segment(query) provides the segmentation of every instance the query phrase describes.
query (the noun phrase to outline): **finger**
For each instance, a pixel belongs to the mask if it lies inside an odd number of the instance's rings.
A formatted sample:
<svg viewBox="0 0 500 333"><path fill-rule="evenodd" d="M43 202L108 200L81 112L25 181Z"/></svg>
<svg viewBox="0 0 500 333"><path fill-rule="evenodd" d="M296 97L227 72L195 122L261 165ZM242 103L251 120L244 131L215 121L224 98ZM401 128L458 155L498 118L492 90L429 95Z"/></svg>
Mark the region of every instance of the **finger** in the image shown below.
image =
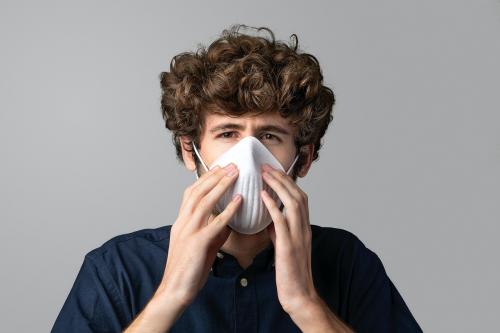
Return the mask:
<svg viewBox="0 0 500 333"><path fill-rule="evenodd" d="M233 183L234 183L238 176L238 170L235 168L234 173L225 175L202 199L198 201L195 210L193 214L193 220L198 222L193 224L193 227L201 228L206 223L209 216L212 212L216 204Z"/></svg>
<svg viewBox="0 0 500 333"><path fill-rule="evenodd" d="M185 206L188 211L193 212L195 208L199 203L201 199L219 183L227 174L231 170L231 166L236 167L235 163L230 163L229 165L223 168L219 168L213 173L207 176L205 180L197 185L192 187L186 199Z"/></svg>
<svg viewBox="0 0 500 333"><path fill-rule="evenodd" d="M205 181L213 174L221 169L222 168L218 165L216 165L216 166L209 170L205 172L200 176L198 178L192 185L193 189L194 188L200 185Z"/></svg>
<svg viewBox="0 0 500 333"><path fill-rule="evenodd" d="M219 250L223 244L224 244L231 233L232 229L227 226L224 228L222 228L222 231L218 233L215 237L212 235L208 235L208 233L206 233L210 248L214 249L215 250ZM216 216L212 215L211 215L207 223L209 224L212 223ZM206 232L203 228L202 232Z"/></svg>
<svg viewBox="0 0 500 333"><path fill-rule="evenodd" d="M299 235L307 230L307 224L309 224L308 203L307 194L303 191L300 188L291 178L282 171L275 169L268 164L264 164L262 167L263 170L268 172L279 182L285 187L298 204L298 208L301 213L296 215L299 220L293 219L289 222L294 225L290 226L293 230L292 233ZM285 210L284 214L286 214L290 208L287 206L288 210Z"/></svg>
<svg viewBox="0 0 500 333"><path fill-rule="evenodd" d="M243 199L242 195L237 193L223 211L212 220L203 230L203 232L206 232L211 239L215 238L226 229L230 230L227 226L232 218L239 208Z"/></svg>
<svg viewBox="0 0 500 333"><path fill-rule="evenodd" d="M271 222L266 228L269 236L274 246L275 248L276 246L276 233L274 225L274 222Z"/></svg>
<svg viewBox="0 0 500 333"><path fill-rule="evenodd" d="M291 195L286 185L282 183L279 179L275 178L268 172L263 172L263 178L265 181L278 195L286 209L286 221L288 222L289 226L290 233L294 236L299 236L302 232L303 228L302 224L304 219L303 212L304 208L301 202Z"/></svg>
<svg viewBox="0 0 500 333"><path fill-rule="evenodd" d="M226 173L225 168L221 168L217 166L205 173L192 185L185 189L179 211L179 215L184 215L183 218L179 219L180 224L179 227L180 229L184 230L187 225L189 225L192 220L192 214L196 206L196 203L199 202L199 197L208 191L219 181L223 178Z"/></svg>
<svg viewBox="0 0 500 333"><path fill-rule="evenodd" d="M185 189L182 200L181 207L183 206L189 197L192 190L204 182L210 176L216 172L220 169L220 166L217 165L217 166L202 174L195 182Z"/></svg>
<svg viewBox="0 0 500 333"><path fill-rule="evenodd" d="M276 238L283 238L287 240L283 244L289 243L290 235L289 228L284 217L282 213L278 207L275 201L269 194L266 190L261 190L261 196L263 201L270 214L273 221Z"/></svg>
<svg viewBox="0 0 500 333"><path fill-rule="evenodd" d="M272 176L284 184L284 185L293 197L298 200L301 200L304 193L298 186L294 180L288 175L284 172L280 170L274 168L270 165L266 163L262 165L262 169L265 171L269 172Z"/></svg>

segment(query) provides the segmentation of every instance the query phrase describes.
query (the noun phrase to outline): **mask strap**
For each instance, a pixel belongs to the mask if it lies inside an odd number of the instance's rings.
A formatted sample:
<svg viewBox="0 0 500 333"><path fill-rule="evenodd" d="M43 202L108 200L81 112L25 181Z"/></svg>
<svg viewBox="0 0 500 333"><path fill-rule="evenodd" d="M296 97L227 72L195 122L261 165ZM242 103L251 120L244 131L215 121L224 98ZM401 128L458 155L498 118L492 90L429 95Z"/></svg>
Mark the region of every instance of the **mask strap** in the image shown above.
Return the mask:
<svg viewBox="0 0 500 333"><path fill-rule="evenodd" d="M192 145L196 154L200 160L202 164L206 171L209 171L207 166L206 166L197 149L195 143L194 145L194 141ZM195 171L197 177L198 179L198 174L196 170Z"/></svg>
<svg viewBox="0 0 500 333"><path fill-rule="evenodd" d="M297 154L297 155L294 160L293 162L287 171L286 174L290 174L288 173L290 172L297 161L300 155L301 154Z"/></svg>
<svg viewBox="0 0 500 333"><path fill-rule="evenodd" d="M201 157L197 149L195 144L193 143L192 145L196 154L197 155L206 171L209 171L208 168ZM290 172L300 156L300 154L297 154L297 155L289 168L286 173L287 175ZM197 172L198 171L195 171L197 179L199 178Z"/></svg>

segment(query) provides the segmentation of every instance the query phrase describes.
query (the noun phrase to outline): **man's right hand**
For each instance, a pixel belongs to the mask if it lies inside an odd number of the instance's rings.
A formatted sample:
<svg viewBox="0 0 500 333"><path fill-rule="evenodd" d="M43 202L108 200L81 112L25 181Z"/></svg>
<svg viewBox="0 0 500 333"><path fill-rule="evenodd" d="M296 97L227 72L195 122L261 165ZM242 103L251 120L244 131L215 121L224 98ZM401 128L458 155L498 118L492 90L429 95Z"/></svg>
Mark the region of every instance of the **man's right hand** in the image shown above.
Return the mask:
<svg viewBox="0 0 500 333"><path fill-rule="evenodd" d="M213 209L221 197L237 178L238 172L236 165L232 163L224 168L217 167L205 173L184 191L181 205L177 219L171 228L167 261L162 280L154 295L143 310L128 327L124 332L165 332L169 330L184 310L194 299L199 291L205 284L211 267L215 259L216 253L229 237L231 230L227 225L239 207L242 199L240 195L236 196L221 213L214 218L210 219Z"/></svg>
<svg viewBox="0 0 500 333"><path fill-rule="evenodd" d="M206 282L211 267L215 259L216 253L225 242L232 231L227 225L241 204L241 195L235 196L236 200L231 201L224 211L210 221L209 219L216 204L222 196L235 181L238 174L236 164L232 163L224 168L217 167L205 173L194 183L185 190L177 219L171 228L167 261L163 277L158 290L160 292L164 292L186 306L191 303ZM172 301L166 298L166 302Z"/></svg>

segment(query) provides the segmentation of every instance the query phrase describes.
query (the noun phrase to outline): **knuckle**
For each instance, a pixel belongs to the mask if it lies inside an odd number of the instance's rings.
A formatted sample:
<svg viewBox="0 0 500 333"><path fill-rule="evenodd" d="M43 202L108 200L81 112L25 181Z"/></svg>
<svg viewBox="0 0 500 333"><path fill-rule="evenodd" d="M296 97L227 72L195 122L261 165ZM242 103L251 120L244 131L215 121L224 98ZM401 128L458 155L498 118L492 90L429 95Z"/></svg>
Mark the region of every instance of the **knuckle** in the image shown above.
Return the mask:
<svg viewBox="0 0 500 333"><path fill-rule="evenodd" d="M283 178L285 175L283 171L279 170L275 170L274 173L274 175L278 177L279 178Z"/></svg>
<svg viewBox="0 0 500 333"><path fill-rule="evenodd" d="M220 184L225 184L230 183L232 177L226 177L225 175L221 175L221 176L218 182L218 186Z"/></svg>
<svg viewBox="0 0 500 333"><path fill-rule="evenodd" d="M214 188L221 185L222 184L223 184L227 177L224 177L224 175L218 175L220 176L216 178L213 182L213 188Z"/></svg>
<svg viewBox="0 0 500 333"><path fill-rule="evenodd" d="M206 206L206 198L203 198L196 203L195 204L195 208L197 209L201 209L203 210Z"/></svg>
<svg viewBox="0 0 500 333"><path fill-rule="evenodd" d="M223 168L219 168L210 176L215 177L219 177L219 178L225 175L225 169Z"/></svg>
<svg viewBox="0 0 500 333"><path fill-rule="evenodd" d="M212 221L212 223L217 224L222 222L222 217L220 215L219 213L219 215L215 217Z"/></svg>
<svg viewBox="0 0 500 333"><path fill-rule="evenodd" d="M239 202L232 200L231 199L230 205L228 205L232 211L233 211L237 210L239 206ZM240 202L242 202L242 196L240 199Z"/></svg>
<svg viewBox="0 0 500 333"><path fill-rule="evenodd" d="M206 197L205 197L201 199L196 205L197 208L203 210L207 210L209 206L209 199Z"/></svg>
<svg viewBox="0 0 500 333"><path fill-rule="evenodd" d="M221 181L216 185L219 187L226 188L230 186L234 181L237 178L231 177L223 177Z"/></svg>
<svg viewBox="0 0 500 333"><path fill-rule="evenodd" d="M197 187L193 188L190 192L190 196L193 197L198 197L200 195L200 191L201 191L199 187Z"/></svg>
<svg viewBox="0 0 500 333"><path fill-rule="evenodd" d="M278 209L278 206L275 200L268 200L267 203L271 209ZM284 203L283 204L284 206Z"/></svg>
<svg viewBox="0 0 500 333"><path fill-rule="evenodd" d="M293 200L290 202L290 206L291 208L296 210L300 208L300 204L297 200Z"/></svg>

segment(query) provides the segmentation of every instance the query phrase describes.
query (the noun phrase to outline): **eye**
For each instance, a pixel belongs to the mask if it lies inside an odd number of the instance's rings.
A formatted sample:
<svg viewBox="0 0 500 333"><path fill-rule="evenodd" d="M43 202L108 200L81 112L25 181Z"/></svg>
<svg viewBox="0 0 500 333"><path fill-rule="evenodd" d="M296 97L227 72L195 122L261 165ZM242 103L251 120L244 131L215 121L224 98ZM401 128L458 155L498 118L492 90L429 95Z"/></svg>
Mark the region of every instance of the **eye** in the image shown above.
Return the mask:
<svg viewBox="0 0 500 333"><path fill-rule="evenodd" d="M231 138L231 134L235 133L234 131L230 131L228 132L224 132L218 135L217 134L217 138Z"/></svg>
<svg viewBox="0 0 500 333"><path fill-rule="evenodd" d="M276 136L272 134L268 133L264 133L262 137L267 140L271 140L280 141L280 139Z"/></svg>

